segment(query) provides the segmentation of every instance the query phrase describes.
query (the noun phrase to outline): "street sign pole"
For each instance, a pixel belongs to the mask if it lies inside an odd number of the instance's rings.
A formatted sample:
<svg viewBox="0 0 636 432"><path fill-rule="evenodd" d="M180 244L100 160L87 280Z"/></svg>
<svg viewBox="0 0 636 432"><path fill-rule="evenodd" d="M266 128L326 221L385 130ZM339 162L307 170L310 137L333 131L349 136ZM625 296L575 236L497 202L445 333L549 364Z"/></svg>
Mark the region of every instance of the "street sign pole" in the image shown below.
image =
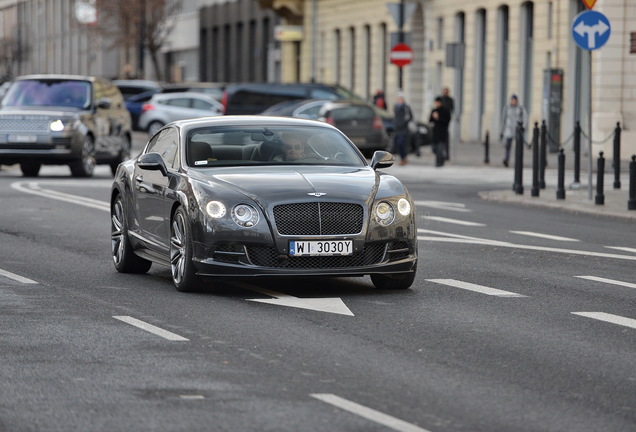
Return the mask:
<svg viewBox="0 0 636 432"><path fill-rule="evenodd" d="M399 13L398 41L398 43L404 43L404 34L403 30L404 20L404 0L400 0ZM403 91L403 67L399 66L398 69L398 91Z"/></svg>
<svg viewBox="0 0 636 432"><path fill-rule="evenodd" d="M592 103L593 100L592 95L593 90L592 69L593 62L592 61L592 51L589 51L589 64L590 86L588 94L588 163L588 198L591 202L593 195L593 165L592 142L592 110L593 112Z"/></svg>

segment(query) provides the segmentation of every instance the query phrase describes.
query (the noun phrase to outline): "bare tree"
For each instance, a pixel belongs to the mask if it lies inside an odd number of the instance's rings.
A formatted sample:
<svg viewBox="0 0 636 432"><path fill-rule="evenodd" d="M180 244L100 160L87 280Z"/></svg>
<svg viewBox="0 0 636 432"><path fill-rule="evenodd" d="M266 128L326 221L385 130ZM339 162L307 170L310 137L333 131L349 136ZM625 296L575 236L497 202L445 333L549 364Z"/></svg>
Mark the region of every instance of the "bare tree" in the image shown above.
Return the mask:
<svg viewBox="0 0 636 432"><path fill-rule="evenodd" d="M172 16L180 10L181 2L177 0L97 0L97 8L99 21L97 27L102 34L112 40L112 46L123 48L128 52L132 47L137 47L137 56L144 55L143 51L147 50L152 61L155 75L159 81L164 79L159 56L173 27Z"/></svg>

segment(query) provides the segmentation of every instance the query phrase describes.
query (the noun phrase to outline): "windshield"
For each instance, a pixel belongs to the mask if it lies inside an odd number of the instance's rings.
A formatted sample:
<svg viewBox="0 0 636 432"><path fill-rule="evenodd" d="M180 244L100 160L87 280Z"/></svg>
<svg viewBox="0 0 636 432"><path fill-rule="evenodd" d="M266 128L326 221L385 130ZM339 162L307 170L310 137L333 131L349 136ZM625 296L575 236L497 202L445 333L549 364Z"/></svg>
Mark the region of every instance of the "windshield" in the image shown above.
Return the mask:
<svg viewBox="0 0 636 432"><path fill-rule="evenodd" d="M91 86L88 81L70 80L55 80L49 79L37 80L20 80L13 83L5 96L2 100L2 105L6 107L20 107L24 106L43 107L68 107L82 109L86 109L90 106L91 100Z"/></svg>
<svg viewBox="0 0 636 432"><path fill-rule="evenodd" d="M219 127L198 128L189 132L186 142L187 165L197 168L220 166L274 165L332 165L365 166L365 161L353 145L339 131L318 127L305 126L285 127L280 126L264 127Z"/></svg>

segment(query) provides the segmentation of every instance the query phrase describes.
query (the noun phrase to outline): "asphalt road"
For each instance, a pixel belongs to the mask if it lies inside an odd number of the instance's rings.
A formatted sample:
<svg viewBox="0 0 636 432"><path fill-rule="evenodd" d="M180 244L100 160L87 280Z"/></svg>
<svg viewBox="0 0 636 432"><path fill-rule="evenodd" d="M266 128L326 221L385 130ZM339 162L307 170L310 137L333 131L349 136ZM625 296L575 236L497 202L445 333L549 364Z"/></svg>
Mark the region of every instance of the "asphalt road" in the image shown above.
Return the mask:
<svg viewBox="0 0 636 432"><path fill-rule="evenodd" d="M94 179L71 179L65 167L45 167L38 179L25 179L5 166L0 173L0 324L2 334L0 372L0 431L432 431L635 431L636 421L636 230L633 222L480 201L477 191L510 186L508 182L475 183L468 168L448 167L466 175L405 180L418 205L420 262L414 287L406 292L376 291L368 279L248 279L217 282L202 294L182 294L173 289L168 269L154 266L146 276L117 274L111 261L108 195L112 179L107 167L100 167ZM323 311L301 308L317 306L310 299L322 299Z"/></svg>

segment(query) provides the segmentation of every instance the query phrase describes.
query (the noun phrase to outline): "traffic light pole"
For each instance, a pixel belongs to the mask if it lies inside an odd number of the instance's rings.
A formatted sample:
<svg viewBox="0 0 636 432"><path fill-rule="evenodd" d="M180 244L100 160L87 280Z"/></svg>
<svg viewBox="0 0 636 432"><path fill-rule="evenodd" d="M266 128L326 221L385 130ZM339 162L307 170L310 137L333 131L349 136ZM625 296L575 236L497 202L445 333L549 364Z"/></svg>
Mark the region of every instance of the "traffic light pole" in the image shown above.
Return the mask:
<svg viewBox="0 0 636 432"><path fill-rule="evenodd" d="M398 38L398 43L404 43L404 33L403 29L404 21L404 0L400 0L399 15ZM401 65L398 69L398 91L403 91L403 68Z"/></svg>

